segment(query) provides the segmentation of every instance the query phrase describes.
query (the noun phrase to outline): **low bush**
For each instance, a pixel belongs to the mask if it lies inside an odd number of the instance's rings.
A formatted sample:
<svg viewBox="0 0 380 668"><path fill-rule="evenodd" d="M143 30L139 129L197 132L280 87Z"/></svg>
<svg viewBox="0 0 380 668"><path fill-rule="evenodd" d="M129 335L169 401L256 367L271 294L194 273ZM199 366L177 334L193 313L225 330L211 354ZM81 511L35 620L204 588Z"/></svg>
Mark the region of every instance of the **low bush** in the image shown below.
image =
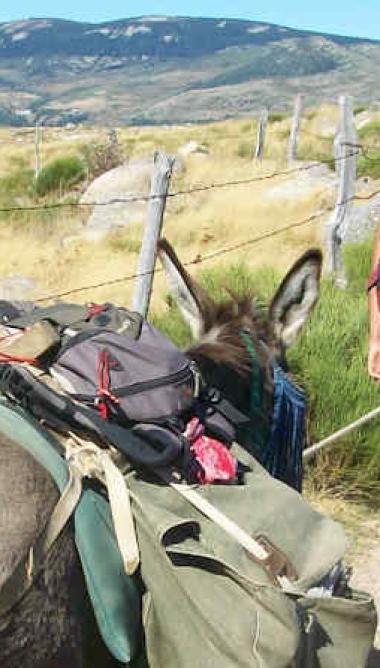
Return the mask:
<svg viewBox="0 0 380 668"><path fill-rule="evenodd" d="M374 179L380 179L380 149L377 151L372 150L358 158L357 167L357 175L360 177L370 177Z"/></svg>
<svg viewBox="0 0 380 668"><path fill-rule="evenodd" d="M359 137L362 141L367 141L371 140L375 141L380 142L380 121L373 121L368 123L361 128L358 133Z"/></svg>
<svg viewBox="0 0 380 668"><path fill-rule="evenodd" d="M42 169L37 178L35 185L36 193L40 196L44 196L52 192L59 192L63 193L68 191L76 184L85 178L86 172L83 162L77 156L71 156L64 158L60 158L52 162Z"/></svg>
<svg viewBox="0 0 380 668"><path fill-rule="evenodd" d="M360 140L364 145L364 150L363 155L360 155L358 159L357 170L358 176L367 176L376 179L380 179L380 121L374 121L367 124L359 130L359 136Z"/></svg>
<svg viewBox="0 0 380 668"><path fill-rule="evenodd" d="M359 105L355 106L353 111L354 115L358 115L366 110L368 108L364 105Z"/></svg>
<svg viewBox="0 0 380 668"><path fill-rule="evenodd" d="M89 178L93 179L123 163L123 156L119 144L115 142L111 143L97 144L91 144L85 145L82 149L83 159L86 166Z"/></svg>
<svg viewBox="0 0 380 668"><path fill-rule="evenodd" d="M271 123L280 122L287 118L288 114L284 112L270 112L268 115L268 121Z"/></svg>

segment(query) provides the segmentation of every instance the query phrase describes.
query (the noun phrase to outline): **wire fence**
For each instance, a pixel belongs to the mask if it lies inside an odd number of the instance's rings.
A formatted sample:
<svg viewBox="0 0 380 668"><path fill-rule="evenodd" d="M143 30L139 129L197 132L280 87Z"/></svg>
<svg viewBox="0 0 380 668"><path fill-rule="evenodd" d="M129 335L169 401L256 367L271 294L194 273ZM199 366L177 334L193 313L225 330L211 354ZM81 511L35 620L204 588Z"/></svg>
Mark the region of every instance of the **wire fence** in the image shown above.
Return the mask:
<svg viewBox="0 0 380 668"><path fill-rule="evenodd" d="M267 174L221 182L197 185L189 188L172 191L165 195L152 195L144 194L133 196L112 198L106 201L72 202L59 202L47 203L25 206L14 206L0 207L0 213L31 212L70 208L82 208L105 207L117 204L127 204L137 202L148 202L162 197L170 199L183 196L231 187L243 186L310 171L321 166L319 161L308 164L282 170L277 170ZM361 195L356 194L349 198L332 206L327 206L303 219L262 234L198 256L185 264L186 267L203 263L256 244L277 236L286 232L306 225L316 221L334 210L336 206L343 206L352 201L368 201L380 195L380 189L367 194ZM128 274L113 279L49 294L35 299L36 303L49 301L91 290L128 282L142 277L160 272L161 268L156 268L152 271ZM359 143L347 145L352 151L341 157L335 158L335 162L344 161L354 156L363 155L368 156L368 151L372 148L380 148ZM305 132L316 138L330 141L334 138L321 137ZM330 195L331 190L324 192Z"/></svg>
<svg viewBox="0 0 380 668"><path fill-rule="evenodd" d="M243 249L275 237L294 229L299 228L316 221L334 210L335 206L327 206L303 219L298 221L293 222L281 227L245 240L223 247L202 255L198 255L192 260L183 263L185 267L188 267L201 264ZM86 291L93 290L128 282L142 277L162 272L162 268L156 267L153 271L127 274L114 279L86 285L59 292L51 293L46 296L36 298L33 301L37 303L49 301L53 299L57 299ZM356 195L340 203L342 206L354 200L370 200L380 194L380 189L366 195L361 196Z"/></svg>
<svg viewBox="0 0 380 668"><path fill-rule="evenodd" d="M223 188L246 185L262 182L285 176L290 176L298 173L307 172L322 166L320 162L313 162L313 163L284 170L277 170L268 174L242 179L238 179L222 182L203 184L185 189L170 192L164 196L147 194L125 197L117 197L101 202L97 201L77 202L56 202L25 206L16 206L0 207L0 213L30 212L72 208L84 208L105 207L117 204L128 204L140 202L146 202L159 199L163 197L171 199L181 196L195 194ZM352 157L360 154L361 149L358 144L354 151L334 160L338 162L347 160Z"/></svg>
<svg viewBox="0 0 380 668"><path fill-rule="evenodd" d="M305 225L315 221L323 216L335 207L327 207L322 210L303 219L289 224L271 231L219 249L203 255L198 255L192 260L183 263L183 266L187 267L201 264L214 259L256 244L279 235L285 232ZM36 303L48 301L90 290L106 287L126 282L150 275L154 275L163 271L160 267L156 267L153 271L129 274L113 279L89 285L79 287L57 293L51 293L47 296L37 298L33 300Z"/></svg>

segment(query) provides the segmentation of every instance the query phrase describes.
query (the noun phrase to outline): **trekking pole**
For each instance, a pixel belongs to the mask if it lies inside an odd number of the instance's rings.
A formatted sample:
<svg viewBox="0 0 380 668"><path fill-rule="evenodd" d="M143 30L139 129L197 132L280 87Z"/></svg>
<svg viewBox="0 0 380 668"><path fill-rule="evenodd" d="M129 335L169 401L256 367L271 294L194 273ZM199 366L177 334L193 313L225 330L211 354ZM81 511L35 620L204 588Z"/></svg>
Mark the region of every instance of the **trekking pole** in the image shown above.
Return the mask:
<svg viewBox="0 0 380 668"><path fill-rule="evenodd" d="M304 450L303 455L303 461L307 462L323 449L328 446L334 443L341 438L371 421L380 415L380 407L377 407L360 418L343 428L334 433L317 443Z"/></svg>

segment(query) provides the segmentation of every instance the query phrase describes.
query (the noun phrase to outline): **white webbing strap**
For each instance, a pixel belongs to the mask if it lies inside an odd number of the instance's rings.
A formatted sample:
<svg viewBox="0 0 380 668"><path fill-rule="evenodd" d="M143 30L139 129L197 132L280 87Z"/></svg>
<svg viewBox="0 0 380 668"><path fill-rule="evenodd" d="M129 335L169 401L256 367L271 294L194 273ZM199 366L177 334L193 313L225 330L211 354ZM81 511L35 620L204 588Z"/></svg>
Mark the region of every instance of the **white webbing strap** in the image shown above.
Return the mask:
<svg viewBox="0 0 380 668"><path fill-rule="evenodd" d="M256 540L212 504L189 485L182 483L176 483L172 481L164 474L160 474L160 477L172 487L177 492L185 498L204 515L214 522L241 545L253 558L257 563L261 563L264 568L267 569L270 556L269 552ZM276 578L278 583L281 588L287 591L293 591L294 587L289 578L283 575L277 575Z"/></svg>
<svg viewBox="0 0 380 668"><path fill-rule="evenodd" d="M99 455L105 476L105 483L107 488L117 542L123 559L125 570L127 574L133 574L138 567L140 559L133 517L131 507L129 491L124 477L112 460L108 453L103 452Z"/></svg>
<svg viewBox="0 0 380 668"><path fill-rule="evenodd" d="M83 477L94 477L101 481L107 488L114 529L126 573L130 575L136 571L140 562L140 558L130 500L130 494L124 477L113 461L109 451L103 449L91 442L80 438L76 434L70 433L71 440L66 443L66 456L69 462L74 462L75 467L79 469Z"/></svg>

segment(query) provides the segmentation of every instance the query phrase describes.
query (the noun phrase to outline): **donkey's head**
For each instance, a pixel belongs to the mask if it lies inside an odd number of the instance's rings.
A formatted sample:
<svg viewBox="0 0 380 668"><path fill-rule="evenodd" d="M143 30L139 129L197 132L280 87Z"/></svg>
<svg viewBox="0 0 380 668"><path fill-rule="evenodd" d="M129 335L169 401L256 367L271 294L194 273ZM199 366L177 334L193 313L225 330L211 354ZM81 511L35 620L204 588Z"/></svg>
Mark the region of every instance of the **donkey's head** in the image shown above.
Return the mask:
<svg viewBox="0 0 380 668"><path fill-rule="evenodd" d="M309 250L296 262L284 278L267 309L260 307L253 293L240 296L229 293L230 300L216 303L207 293L186 271L169 243L164 239L159 242L159 255L173 296L192 332L195 342L187 352L198 364L206 381L224 390L234 403L244 407L247 401L252 361L252 349L247 340L247 334L254 344L261 366L266 367L270 378L273 359L284 367L286 350L295 342L318 299L322 259L321 251L315 249Z"/></svg>

